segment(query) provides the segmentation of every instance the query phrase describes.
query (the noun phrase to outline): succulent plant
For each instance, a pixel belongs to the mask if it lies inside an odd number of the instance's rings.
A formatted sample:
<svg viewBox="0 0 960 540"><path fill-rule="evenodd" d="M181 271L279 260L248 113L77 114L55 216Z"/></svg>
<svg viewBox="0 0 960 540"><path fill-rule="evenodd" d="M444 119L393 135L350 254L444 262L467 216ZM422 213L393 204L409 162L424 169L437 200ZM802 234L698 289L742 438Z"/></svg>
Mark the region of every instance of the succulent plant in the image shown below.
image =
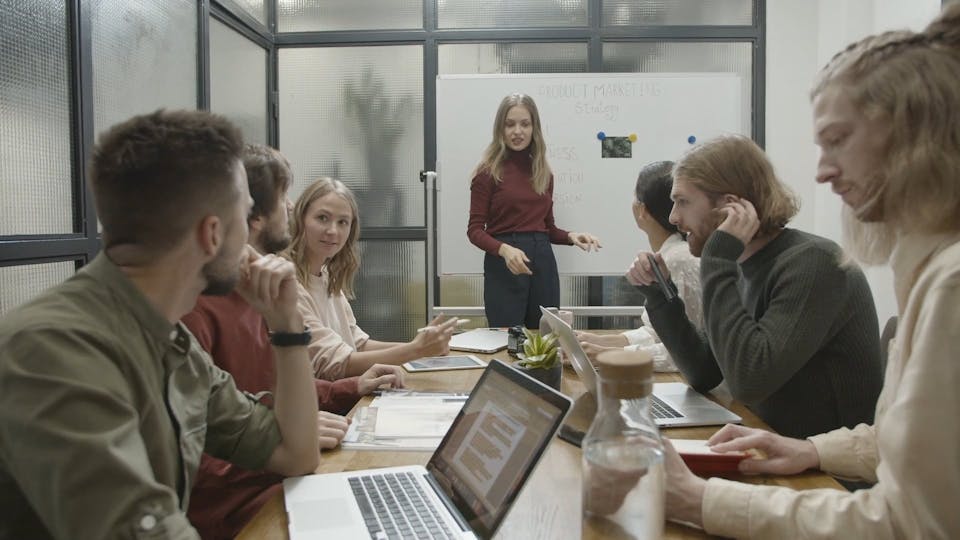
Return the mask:
<svg viewBox="0 0 960 540"><path fill-rule="evenodd" d="M523 345L524 358L517 363L522 367L528 369L534 369L536 368L547 369L553 368L558 362L557 335L551 333L541 336L539 331L523 328L526 339Z"/></svg>

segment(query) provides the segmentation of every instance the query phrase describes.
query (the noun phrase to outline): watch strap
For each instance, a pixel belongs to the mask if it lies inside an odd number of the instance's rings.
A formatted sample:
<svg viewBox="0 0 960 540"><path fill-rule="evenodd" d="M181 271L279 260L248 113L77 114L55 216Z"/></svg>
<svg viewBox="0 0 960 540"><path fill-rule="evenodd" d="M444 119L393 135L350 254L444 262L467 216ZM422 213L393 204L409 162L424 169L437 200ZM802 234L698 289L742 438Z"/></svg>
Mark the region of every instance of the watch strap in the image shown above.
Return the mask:
<svg viewBox="0 0 960 540"><path fill-rule="evenodd" d="M271 345L278 347L282 347L305 346L309 344L311 339L311 333L305 329L301 332L270 332L269 334Z"/></svg>

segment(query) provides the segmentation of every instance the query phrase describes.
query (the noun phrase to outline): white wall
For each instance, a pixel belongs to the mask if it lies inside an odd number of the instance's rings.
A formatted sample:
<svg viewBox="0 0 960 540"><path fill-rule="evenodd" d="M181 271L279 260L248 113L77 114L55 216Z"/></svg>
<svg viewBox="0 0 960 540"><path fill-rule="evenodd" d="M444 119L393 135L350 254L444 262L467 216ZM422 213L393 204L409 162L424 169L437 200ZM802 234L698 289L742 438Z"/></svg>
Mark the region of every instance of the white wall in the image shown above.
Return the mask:
<svg viewBox="0 0 960 540"><path fill-rule="evenodd" d="M841 202L826 186L819 186L814 182L817 154L812 132L812 112L807 93L819 68L849 43L869 34L900 28L922 29L940 10L940 0L770 0L767 4L766 107L766 148L781 178L797 192L802 202L801 211L792 224L797 228L839 241L841 230L840 214ZM865 268L875 300L881 327L888 317L897 314L890 270L886 267Z"/></svg>

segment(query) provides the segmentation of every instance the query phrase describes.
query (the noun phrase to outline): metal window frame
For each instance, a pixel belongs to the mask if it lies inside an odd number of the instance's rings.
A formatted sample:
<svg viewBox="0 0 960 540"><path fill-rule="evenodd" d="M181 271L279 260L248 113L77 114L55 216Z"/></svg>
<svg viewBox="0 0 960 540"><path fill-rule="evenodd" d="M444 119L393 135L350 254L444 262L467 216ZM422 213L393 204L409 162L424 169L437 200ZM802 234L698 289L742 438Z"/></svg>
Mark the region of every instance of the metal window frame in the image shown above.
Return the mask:
<svg viewBox="0 0 960 540"><path fill-rule="evenodd" d="M587 26L568 27L439 29L436 0L423 0L423 28L407 30L358 30L280 33L277 26L277 0L267 0L267 25L263 24L229 0L197 0L198 34L197 106L209 111L210 95L209 17L213 17L267 50L267 98L268 142L276 148L279 142L278 50L287 47L328 47L362 45L421 45L423 53L424 133L424 170L434 170L436 163L436 76L438 72L438 49L441 44L513 42L541 43L560 42L586 42L588 52L588 72L602 73L602 44L613 41L731 41L753 43L751 134L762 148L765 144L765 121L766 0L752 0L753 19L751 26L712 26L708 25L613 27L602 27L602 0L587 0ZM94 145L91 16L91 0L68 0L66 13L70 47L71 117L74 141L72 157L73 221L75 232L55 235L24 235L0 237L0 266L75 260L78 268L94 258L101 246L93 200L89 194L87 173L90 153ZM363 228L360 240L427 241L427 215L423 226ZM427 283L432 283L425 298L429 310L439 304L440 278L430 274L432 265L427 264ZM602 303L602 277L589 277L588 282L588 304L595 305ZM436 211L435 204L424 209L424 213ZM598 320L590 318L589 326L594 326Z"/></svg>
<svg viewBox="0 0 960 540"><path fill-rule="evenodd" d="M762 148L765 142L765 57L766 41L765 26L766 0L753 0L751 26L701 25L671 26L602 27L602 0L588 0L588 25L572 27L439 29L436 0L423 0L423 29L375 30L348 30L282 33L273 25L275 48L399 45L421 45L423 50L424 134L424 170L436 170L436 77L439 69L438 51L440 44L509 42L514 43L586 42L588 52L588 72L602 73L602 49L605 42L678 41L730 42L752 43L752 100L751 123L752 136ZM360 239L397 240L426 240L437 232L429 230L430 216L424 215L424 226L363 228ZM440 282L428 259L426 281L428 285L426 297L428 316L440 302ZM603 292L603 277L595 276L587 279L587 301L589 305L601 305ZM425 212L436 216L436 201L428 196L429 182L424 182ZM597 317L589 317L588 327L599 327L601 320ZM429 260L436 260L436 241L433 237L433 253L426 254Z"/></svg>

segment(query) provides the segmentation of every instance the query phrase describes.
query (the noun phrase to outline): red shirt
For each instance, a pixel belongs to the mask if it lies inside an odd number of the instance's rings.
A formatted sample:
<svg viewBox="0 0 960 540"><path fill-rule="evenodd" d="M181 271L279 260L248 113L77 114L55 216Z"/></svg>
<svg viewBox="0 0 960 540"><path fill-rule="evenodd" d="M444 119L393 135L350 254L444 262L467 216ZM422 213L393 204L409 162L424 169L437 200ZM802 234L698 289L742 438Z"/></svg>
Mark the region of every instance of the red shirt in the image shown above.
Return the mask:
<svg viewBox="0 0 960 540"><path fill-rule="evenodd" d="M569 233L555 226L553 211L553 180L552 175L544 194L536 194L531 183L532 165L528 152L512 152L501 168L501 182L496 182L490 173L482 173L473 178L471 185L471 201L467 235L471 243L493 255L497 255L502 242L494 238L493 235L511 232L546 232L552 243L570 245Z"/></svg>
<svg viewBox="0 0 960 540"><path fill-rule="evenodd" d="M275 382L273 353L263 317L237 293L224 296L201 296L192 312L181 319L203 348L209 352L217 366L231 373L239 390L254 393L272 390ZM266 501L281 489L282 477L265 471L250 471L204 454L201 460L196 481L192 489L188 518L204 539L233 538ZM315 379L319 409L345 415L359 399L357 376L332 382Z"/></svg>

